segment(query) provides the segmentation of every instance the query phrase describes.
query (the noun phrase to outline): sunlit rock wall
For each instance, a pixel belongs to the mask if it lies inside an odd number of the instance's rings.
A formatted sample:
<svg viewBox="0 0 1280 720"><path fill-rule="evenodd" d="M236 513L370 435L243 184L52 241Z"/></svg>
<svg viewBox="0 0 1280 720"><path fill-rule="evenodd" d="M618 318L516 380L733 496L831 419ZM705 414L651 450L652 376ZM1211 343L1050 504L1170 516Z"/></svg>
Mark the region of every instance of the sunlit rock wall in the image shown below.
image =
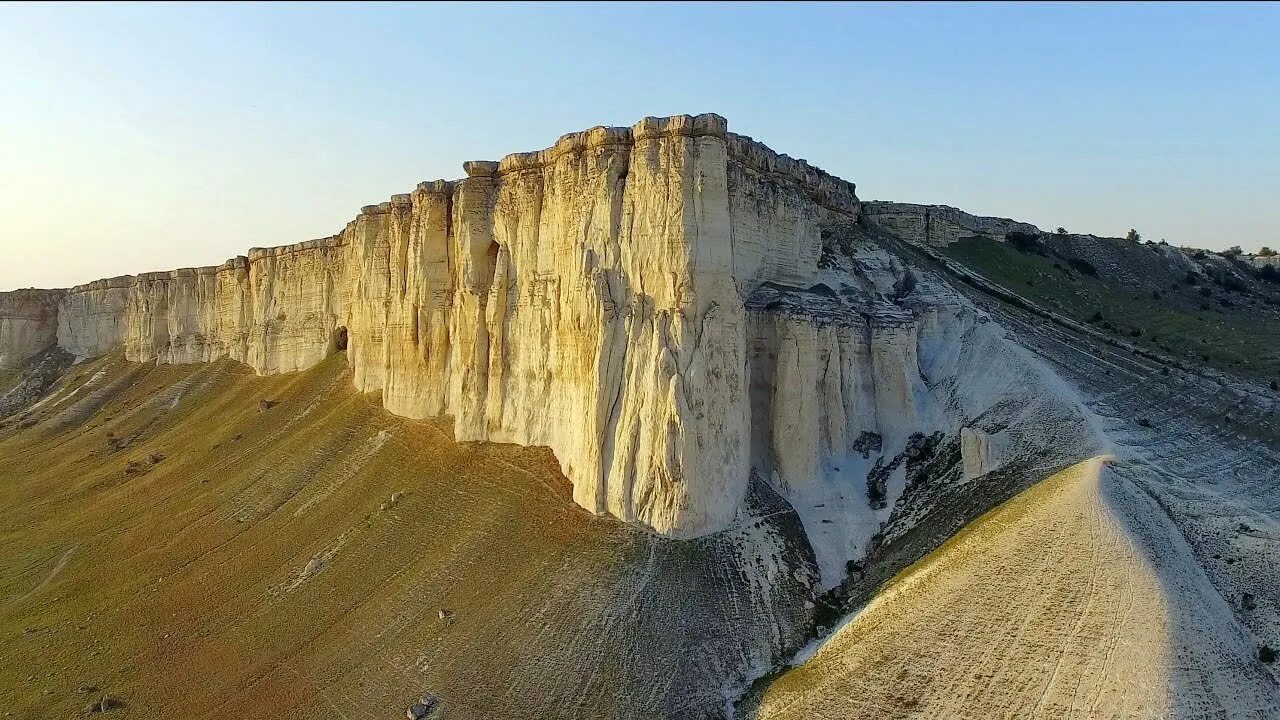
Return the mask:
<svg viewBox="0 0 1280 720"><path fill-rule="evenodd" d="M26 289L0 294L0 370L12 367L52 346L56 342L57 330L58 305L65 291Z"/></svg>
<svg viewBox="0 0 1280 720"><path fill-rule="evenodd" d="M823 233L834 222L853 222L860 212L853 185L735 134L715 115L648 118L630 128L598 128L564 136L548 150L465 164L465 179L423 183L413 192L365 209L336 236L280 248L255 249L220 266L110 279L70 289L60 303L56 341L75 356L90 357L123 347L128 360L188 364L230 356L265 374L301 370L345 346L358 389L380 392L388 410L409 417L453 416L458 440L487 440L549 446L559 459L580 504L671 536L696 536L725 526L740 508L748 477L747 319L742 299L762 282L802 283L819 272Z"/></svg>

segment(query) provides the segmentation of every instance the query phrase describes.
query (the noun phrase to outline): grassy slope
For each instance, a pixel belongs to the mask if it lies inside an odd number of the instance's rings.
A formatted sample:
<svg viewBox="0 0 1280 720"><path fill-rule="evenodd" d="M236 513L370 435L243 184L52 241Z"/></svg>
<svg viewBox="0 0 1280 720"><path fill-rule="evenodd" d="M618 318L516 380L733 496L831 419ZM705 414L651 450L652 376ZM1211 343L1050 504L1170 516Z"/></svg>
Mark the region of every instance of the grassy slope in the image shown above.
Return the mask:
<svg viewBox="0 0 1280 720"><path fill-rule="evenodd" d="M1067 263L1048 256L1020 252L1009 244L983 239L965 239L946 248L945 252L988 278L1041 305L1082 322L1089 322L1099 311L1111 329L1096 321L1091 324L1136 344L1220 369L1266 380L1280 378L1280 333L1271 308L1211 286L1213 297L1206 299L1197 287L1181 282L1176 290L1171 283L1159 290L1159 300L1148 290L1139 291L1066 269ZM1227 297L1235 306L1225 307L1215 298ZM1139 337L1132 336L1134 329L1143 331Z"/></svg>
<svg viewBox="0 0 1280 720"><path fill-rule="evenodd" d="M723 705L713 677L698 675L748 661L779 623L718 541L666 543L575 507L554 459L546 449L453 442L446 422L414 422L386 414L375 397L356 394L340 358L305 373L262 378L233 363L181 367L132 365L109 359L76 369L74 385L104 373L69 402L41 407L35 428L0 430L0 633L0 705L22 717L70 717L95 695L76 691L82 684L101 688L129 703L112 716L138 718L396 718L422 692L443 696L451 718L559 716L634 717L659 703ZM128 449L112 450L108 438L135 437ZM455 613L447 622L437 616L443 607ZM260 412L259 399L280 403ZM314 557L319 571L304 572Z"/></svg>

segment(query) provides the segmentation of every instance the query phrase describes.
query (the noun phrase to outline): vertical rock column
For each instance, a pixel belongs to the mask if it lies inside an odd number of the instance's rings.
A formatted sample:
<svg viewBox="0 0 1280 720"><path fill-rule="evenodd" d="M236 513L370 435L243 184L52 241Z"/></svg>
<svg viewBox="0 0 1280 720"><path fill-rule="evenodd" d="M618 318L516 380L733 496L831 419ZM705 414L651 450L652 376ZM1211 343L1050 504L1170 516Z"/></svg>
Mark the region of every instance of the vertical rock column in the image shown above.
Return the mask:
<svg viewBox="0 0 1280 720"><path fill-rule="evenodd" d="M493 235L493 207L497 162L467 162L464 167L468 177L459 183L455 196L452 255L457 261L453 274L455 290L451 325L455 332L450 347L450 365L449 406L455 416L455 436L460 440L483 440L488 438L485 411L487 403L489 359L489 340L485 312L497 262L498 248Z"/></svg>
<svg viewBox="0 0 1280 720"><path fill-rule="evenodd" d="M728 210L725 121L716 115L644 120L633 128L634 146L628 180L630 218L624 218L623 268L630 286L638 293L628 335L631 345L624 374L625 398L614 441L620 448L634 443L635 452L615 450L607 476L608 510L620 518L641 523L670 536L695 536L727 525L740 505L747 483L748 432L745 371L745 311L734 281Z"/></svg>
<svg viewBox="0 0 1280 720"><path fill-rule="evenodd" d="M383 401L388 410L399 415L416 418L432 417L445 414L449 383L450 321L453 287L449 256L451 185L443 180L421 183L410 197L408 208L393 199L389 251L390 282L386 313L385 352L387 363Z"/></svg>

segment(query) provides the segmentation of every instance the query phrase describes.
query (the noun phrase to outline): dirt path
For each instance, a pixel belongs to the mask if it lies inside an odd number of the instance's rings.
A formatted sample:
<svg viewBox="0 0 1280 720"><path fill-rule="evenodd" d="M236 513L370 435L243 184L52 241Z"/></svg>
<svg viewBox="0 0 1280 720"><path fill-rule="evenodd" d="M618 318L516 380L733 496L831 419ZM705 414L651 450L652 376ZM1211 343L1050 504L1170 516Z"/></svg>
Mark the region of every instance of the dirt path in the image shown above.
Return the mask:
<svg viewBox="0 0 1280 720"><path fill-rule="evenodd" d="M12 602L18 603L24 601L37 593L49 584L64 568L79 546L75 545L65 550L48 574L43 578L41 582L29 591L21 596L13 599Z"/></svg>
<svg viewBox="0 0 1280 720"><path fill-rule="evenodd" d="M1233 697L1224 717L1263 717L1275 712L1274 688L1258 672L1249 672L1249 646L1224 642L1218 628L1213 639L1196 636L1211 627L1211 602L1168 593L1165 587L1170 570L1190 578L1199 570L1186 556L1170 561L1170 555L1134 539L1129 516L1150 524L1154 508L1106 467L1102 458L1093 458L1053 476L987 515L901 576L824 644L810 661L782 676L766 693L759 712L760 718L1125 718L1190 717L1205 709L1207 699L1186 675L1207 667L1236 667L1233 678L1200 677L1206 685L1231 684L1215 692ZM1168 534L1153 540L1166 548L1176 547L1179 538ZM1205 653L1217 655L1209 665L1184 660ZM1190 567L1169 568L1169 563L1188 562Z"/></svg>

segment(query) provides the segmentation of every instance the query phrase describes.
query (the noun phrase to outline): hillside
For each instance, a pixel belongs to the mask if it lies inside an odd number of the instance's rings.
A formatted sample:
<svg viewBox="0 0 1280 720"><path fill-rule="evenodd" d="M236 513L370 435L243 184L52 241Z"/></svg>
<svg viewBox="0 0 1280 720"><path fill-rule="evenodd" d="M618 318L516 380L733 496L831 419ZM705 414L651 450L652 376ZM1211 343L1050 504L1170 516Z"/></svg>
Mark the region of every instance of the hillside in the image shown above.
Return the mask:
<svg viewBox="0 0 1280 720"><path fill-rule="evenodd" d="M345 359L340 354L309 372L261 378L232 362L195 366L140 366L109 357L84 365L44 404L0 431L0 565L0 701L19 717L70 717L105 693L121 702L120 718L319 718L398 717L423 694L436 695L451 718L691 716L717 712L755 666L771 664L799 645L806 586L772 568L791 567L804 579L805 551L794 547L795 518L761 501L761 515L715 540L669 542L579 509L547 450L452 442L447 424L399 419L350 388ZM663 673L637 672L637 664L666 666Z"/></svg>
<svg viewBox="0 0 1280 720"><path fill-rule="evenodd" d="M1114 239L1045 235L1033 243L1018 244L982 238L963 239L944 248L946 254L996 282L1042 306L1119 338L1192 364L1200 364L1266 381L1280 379L1280 282L1272 282L1247 265L1204 253L1190 254L1165 246L1136 244Z"/></svg>
<svg viewBox="0 0 1280 720"><path fill-rule="evenodd" d="M505 718L1076 717L1269 717L1280 712L1280 587L1271 580L1280 557L1280 406L1276 287L1259 268L1235 260L1085 235L1051 235L1020 222L936 206L859 201L851 184L727 130L725 119L708 113L570 133L545 150L467 163L463 180L430 182L371 207L330 238L250 251L219 266L104 279L67 289L0 292L0 685L4 711L35 719L97 710L127 718Z"/></svg>
<svg viewBox="0 0 1280 720"><path fill-rule="evenodd" d="M757 716L763 718L935 717L982 718L997 716L1071 718L1128 717L1269 717L1280 711L1274 679L1255 663L1255 644L1228 620L1231 612L1197 568L1185 540L1149 496L1105 469L1106 458L1095 458L1051 476L973 523L881 589L872 601L846 621L812 657L768 687Z"/></svg>

